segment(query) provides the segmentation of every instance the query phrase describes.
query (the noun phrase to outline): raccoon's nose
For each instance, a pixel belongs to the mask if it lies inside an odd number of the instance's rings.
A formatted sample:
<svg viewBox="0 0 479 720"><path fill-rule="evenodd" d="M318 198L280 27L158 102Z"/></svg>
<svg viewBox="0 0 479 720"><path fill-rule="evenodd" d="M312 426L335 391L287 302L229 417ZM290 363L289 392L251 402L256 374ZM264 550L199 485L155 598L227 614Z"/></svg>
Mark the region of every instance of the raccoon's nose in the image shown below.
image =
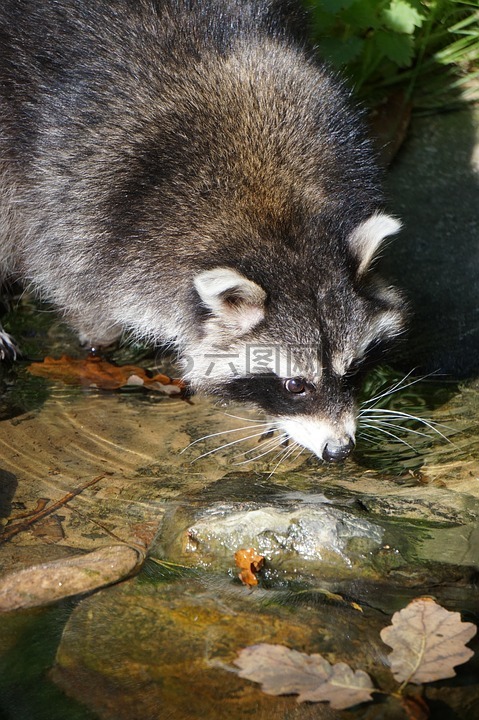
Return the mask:
<svg viewBox="0 0 479 720"><path fill-rule="evenodd" d="M342 440L329 440L324 447L322 454L323 460L330 462L340 462L346 459L346 458L354 447L354 441L349 437Z"/></svg>

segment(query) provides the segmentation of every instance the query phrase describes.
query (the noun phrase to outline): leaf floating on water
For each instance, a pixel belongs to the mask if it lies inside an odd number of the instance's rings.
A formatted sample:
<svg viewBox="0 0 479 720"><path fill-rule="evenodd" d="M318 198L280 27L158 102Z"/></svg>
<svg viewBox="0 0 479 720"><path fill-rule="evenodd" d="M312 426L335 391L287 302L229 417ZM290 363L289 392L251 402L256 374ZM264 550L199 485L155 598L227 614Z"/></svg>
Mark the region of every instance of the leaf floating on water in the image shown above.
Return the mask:
<svg viewBox="0 0 479 720"><path fill-rule="evenodd" d="M334 709L343 709L372 699L371 693L375 690L371 680L363 670L354 671L345 663L331 664L319 654L308 655L280 645L260 644L243 649L235 663L240 669L239 676L262 684L262 689L265 693L273 695L298 694L298 702L317 702L328 701Z"/></svg>
<svg viewBox="0 0 479 720"><path fill-rule="evenodd" d="M234 662L240 669L239 676L262 684L262 689L265 693L273 695L292 694L299 694L313 692L327 677L326 661L318 654L308 655L281 645L262 643L242 649Z"/></svg>
<svg viewBox="0 0 479 720"><path fill-rule="evenodd" d="M361 670L354 671L345 663L338 663L333 665L329 665L329 676L325 682L314 691L307 694L305 692L299 700L314 702L321 701L328 701L334 709L344 709L363 702L369 701L373 698L371 694L375 689L368 674Z"/></svg>
<svg viewBox="0 0 479 720"><path fill-rule="evenodd" d="M13 610L44 605L69 596L85 593L116 582L130 575L138 569L144 559L138 550L126 545L115 545L101 548L92 552L60 560L35 565L4 576L0 580L0 611L7 612Z"/></svg>
<svg viewBox="0 0 479 720"><path fill-rule="evenodd" d="M256 576L264 565L264 556L259 555L253 547L248 549L240 549L235 554L235 564L240 568L240 572L238 576L243 584L250 586L255 586L258 584L258 580Z"/></svg>
<svg viewBox="0 0 479 720"><path fill-rule="evenodd" d="M461 621L460 613L448 611L429 598L418 598L410 603L407 607L393 615L391 625L383 629L380 634L382 640L393 649L388 658L392 673L398 682L419 684L452 677L456 675L454 667L469 660L474 653L466 644L477 633L475 624Z"/></svg>
<svg viewBox="0 0 479 720"><path fill-rule="evenodd" d="M162 374L156 374L151 378L143 368L133 365L116 366L99 357L92 356L82 359L75 359L68 356L63 356L58 359L47 357L41 362L33 362L26 368L31 374L53 380L58 380L67 384L80 385L107 390L113 390L128 386L142 386L148 389L158 391L168 395L179 395L185 390L185 384L180 380L171 378Z"/></svg>

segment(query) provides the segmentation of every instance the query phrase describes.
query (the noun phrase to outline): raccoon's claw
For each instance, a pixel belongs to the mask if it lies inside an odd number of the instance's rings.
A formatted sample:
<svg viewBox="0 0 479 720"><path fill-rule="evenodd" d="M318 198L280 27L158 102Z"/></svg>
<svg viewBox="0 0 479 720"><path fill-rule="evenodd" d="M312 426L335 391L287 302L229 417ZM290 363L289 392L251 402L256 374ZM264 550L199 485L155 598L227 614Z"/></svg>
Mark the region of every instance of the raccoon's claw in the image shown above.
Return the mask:
<svg viewBox="0 0 479 720"><path fill-rule="evenodd" d="M18 347L16 346L15 342L11 336L3 330L0 325L0 361L8 361L12 362L16 360L19 353Z"/></svg>

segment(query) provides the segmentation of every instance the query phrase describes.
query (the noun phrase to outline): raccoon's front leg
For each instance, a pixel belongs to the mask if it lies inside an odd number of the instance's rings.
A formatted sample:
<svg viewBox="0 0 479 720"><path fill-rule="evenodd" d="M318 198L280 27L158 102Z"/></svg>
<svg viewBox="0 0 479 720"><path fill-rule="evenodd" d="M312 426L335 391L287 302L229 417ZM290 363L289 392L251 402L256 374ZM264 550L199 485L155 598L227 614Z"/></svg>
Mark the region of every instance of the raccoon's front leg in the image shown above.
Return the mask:
<svg viewBox="0 0 479 720"><path fill-rule="evenodd" d="M92 352L101 354L105 350L115 345L122 335L122 327L116 324L108 324L99 320L98 322L88 322L83 318L73 317L67 314L67 319L72 326L76 329L78 337L82 347Z"/></svg>
<svg viewBox="0 0 479 720"><path fill-rule="evenodd" d="M19 351L14 340L3 328L0 323L0 361L12 361L16 360Z"/></svg>

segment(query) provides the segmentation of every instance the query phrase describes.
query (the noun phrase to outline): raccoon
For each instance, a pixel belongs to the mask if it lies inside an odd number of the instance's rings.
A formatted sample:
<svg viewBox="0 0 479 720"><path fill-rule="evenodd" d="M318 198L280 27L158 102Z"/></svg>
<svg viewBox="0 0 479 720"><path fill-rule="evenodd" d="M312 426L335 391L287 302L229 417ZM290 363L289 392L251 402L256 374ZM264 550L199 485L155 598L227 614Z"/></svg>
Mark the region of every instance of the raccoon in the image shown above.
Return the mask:
<svg viewBox="0 0 479 720"><path fill-rule="evenodd" d="M326 461L344 460L354 446L356 375L373 352L403 331L404 315L401 295L378 278L371 265L385 238L399 231L400 222L383 211L379 169L360 116L341 81L315 57L301 37L302 14L294 4L257 0L1 0L0 17L0 274L24 281L57 306L87 347L107 347L126 331L138 338L175 347L191 388L229 400L252 402L265 411L288 436ZM0 337L3 355L15 353L12 340L4 333Z"/></svg>

